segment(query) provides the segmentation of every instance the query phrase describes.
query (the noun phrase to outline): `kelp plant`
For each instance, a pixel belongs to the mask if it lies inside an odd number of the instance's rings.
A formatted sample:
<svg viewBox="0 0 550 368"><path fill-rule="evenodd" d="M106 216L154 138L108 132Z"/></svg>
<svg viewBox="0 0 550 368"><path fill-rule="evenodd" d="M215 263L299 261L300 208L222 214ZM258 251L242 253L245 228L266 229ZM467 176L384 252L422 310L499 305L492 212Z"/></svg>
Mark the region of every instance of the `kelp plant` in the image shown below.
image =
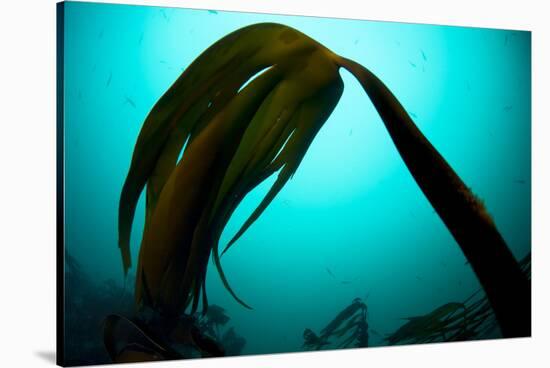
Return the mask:
<svg viewBox="0 0 550 368"><path fill-rule="evenodd" d="M344 88L339 70L342 66L356 77L373 103L406 165L420 188L452 234L481 282L505 337L530 335L530 286L485 208L421 132L390 90L371 72L356 62L337 55L301 32L281 24L263 23L244 27L224 37L206 50L186 69L155 105L148 115L138 136L127 177L122 190L119 211L119 242L125 274L131 266L130 233L138 198L146 186L145 222L136 273L136 304L151 308L168 319L176 319L186 310L197 311L201 299L203 311L208 305L205 283L208 261L211 256L226 288L240 304L249 307L232 290L221 266L219 240L224 227L243 198L262 181L278 171L277 179L262 201L225 248L224 253L254 223L297 169L312 141L337 104Z"/></svg>
<svg viewBox="0 0 550 368"><path fill-rule="evenodd" d="M397 330L385 338L386 342L390 345L461 341L494 338L498 336L498 325L488 299L481 289L471 295L463 302L453 302L447 303L424 315L405 318L406 323ZM531 275L531 254L527 254L520 262L521 270L530 281Z"/></svg>
<svg viewBox="0 0 550 368"><path fill-rule="evenodd" d="M319 350L340 340L336 346L340 348L355 347L368 347L369 335L369 328L367 320L367 305L359 298L355 298L351 304L338 313L334 319L326 326L321 331L319 335L315 334L311 329L306 328L303 334L304 342L303 347L313 350Z"/></svg>

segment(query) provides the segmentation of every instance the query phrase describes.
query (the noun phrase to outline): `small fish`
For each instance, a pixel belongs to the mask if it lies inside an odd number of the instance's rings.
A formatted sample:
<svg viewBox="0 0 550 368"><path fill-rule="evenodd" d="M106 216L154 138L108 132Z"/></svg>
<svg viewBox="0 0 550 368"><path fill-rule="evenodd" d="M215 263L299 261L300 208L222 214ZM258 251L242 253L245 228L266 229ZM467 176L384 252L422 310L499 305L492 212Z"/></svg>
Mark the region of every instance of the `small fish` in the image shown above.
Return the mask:
<svg viewBox="0 0 550 368"><path fill-rule="evenodd" d="M427 61L427 59L426 55L423 50L419 50L421 51L422 58L425 60L423 61Z"/></svg>
<svg viewBox="0 0 550 368"><path fill-rule="evenodd" d="M160 10L160 11L163 16L164 19L168 22L169 22L169 19L167 15L165 10L163 9Z"/></svg>
<svg viewBox="0 0 550 368"><path fill-rule="evenodd" d="M420 276L416 275L416 279L419 281L423 280Z"/></svg>
<svg viewBox="0 0 550 368"><path fill-rule="evenodd" d="M415 113L411 112L408 113L412 116L412 117L416 119L417 117L417 115Z"/></svg>
<svg viewBox="0 0 550 368"><path fill-rule="evenodd" d="M356 277L351 280L341 280L340 283L344 285L347 285L352 283L358 280L359 278L359 276ZM356 298L359 300L360 300L360 298Z"/></svg>
<svg viewBox="0 0 550 368"><path fill-rule="evenodd" d="M164 60L160 60L160 62L159 60L160 64L166 64L168 63Z"/></svg>
<svg viewBox="0 0 550 368"><path fill-rule="evenodd" d="M356 45L360 42L359 41L357 38L354 42L354 45Z"/></svg>
<svg viewBox="0 0 550 368"><path fill-rule="evenodd" d="M126 103L131 105L135 110L136 106L136 105L132 99L131 99L127 96L125 96L125 105Z"/></svg>
<svg viewBox="0 0 550 368"><path fill-rule="evenodd" d="M141 45L144 38L144 32L142 32L139 39L138 44L139 45Z"/></svg>
<svg viewBox="0 0 550 368"><path fill-rule="evenodd" d="M102 39L104 34L104 29L102 29L98 35L98 39Z"/></svg>
<svg viewBox="0 0 550 368"><path fill-rule="evenodd" d="M503 107L503 110L507 112L511 110L512 108L512 106L510 105L506 105L508 106Z"/></svg>
<svg viewBox="0 0 550 368"><path fill-rule="evenodd" d="M217 14L219 13L215 10L208 10L209 13L213 14Z"/></svg>
<svg viewBox="0 0 550 368"><path fill-rule="evenodd" d="M110 84L112 80L112 71L111 71L108 78L106 84L106 86L107 88Z"/></svg>
<svg viewBox="0 0 550 368"><path fill-rule="evenodd" d="M326 270L329 275L334 278L336 278L335 276L329 268L327 266Z"/></svg>
<svg viewBox="0 0 550 368"><path fill-rule="evenodd" d="M509 40L509 35L507 34L505 35L504 44L507 45Z"/></svg>
<svg viewBox="0 0 550 368"><path fill-rule="evenodd" d="M401 45L400 41L396 40L395 39L395 43L398 47L399 46Z"/></svg>
<svg viewBox="0 0 550 368"><path fill-rule="evenodd" d="M353 129L350 129L349 134L349 136L352 136L353 132Z"/></svg>
<svg viewBox="0 0 550 368"><path fill-rule="evenodd" d="M525 184L525 180L519 179L515 180L514 179L514 183L521 184Z"/></svg>
<svg viewBox="0 0 550 368"><path fill-rule="evenodd" d="M409 60L410 61L408 61L410 65L414 68L418 67L416 65L416 64Z"/></svg>

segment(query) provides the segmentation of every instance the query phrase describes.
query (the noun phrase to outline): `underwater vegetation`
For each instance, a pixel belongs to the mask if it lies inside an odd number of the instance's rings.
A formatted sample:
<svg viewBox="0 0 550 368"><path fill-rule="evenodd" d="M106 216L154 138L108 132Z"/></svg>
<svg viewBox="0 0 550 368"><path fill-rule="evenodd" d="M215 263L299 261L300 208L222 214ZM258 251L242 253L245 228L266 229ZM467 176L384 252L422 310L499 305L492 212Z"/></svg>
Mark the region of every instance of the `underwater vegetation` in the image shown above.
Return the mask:
<svg viewBox="0 0 550 368"><path fill-rule="evenodd" d="M113 313L124 315L130 315L135 310L133 292L128 292L118 285L114 280L110 279L99 282L90 275L70 253L65 252L65 287L72 292L65 297L65 336L71 338L65 338L64 356L66 365L81 365L109 363L111 361L104 347L101 331L103 322L106 315ZM129 274L127 282L132 282L132 278Z"/></svg>
<svg viewBox="0 0 550 368"><path fill-rule="evenodd" d="M335 346L339 348L356 347L368 347L369 337L369 326L367 320L367 305L359 298L355 298L350 305L345 308L325 327L321 331L319 335L307 327L303 334L304 342L303 347L312 350L319 350L325 347Z"/></svg>
<svg viewBox="0 0 550 368"><path fill-rule="evenodd" d="M380 79L362 65L338 55L299 31L281 24L261 23L242 28L226 36L204 51L180 76L155 105L146 118L136 142L129 170L122 189L119 208L119 243L125 275L132 265L129 247L132 224L138 199L145 188L146 192L145 221L136 269L135 300L139 314L152 313L156 317L144 320L143 332L151 328L166 337L163 347L177 342L176 337L195 343L200 350L215 355L216 347L196 333L188 339L196 324L187 321L202 305L202 313L208 313L209 307L205 284L208 262L211 257L226 289L243 307L251 307L232 290L221 264L221 255L229 249L261 215L298 168L316 134L331 114L345 89L338 70L345 68L358 80L373 104L412 176L461 249L481 284L504 337L530 336L530 284L482 203L471 191L416 126L404 107ZM263 200L221 252L219 242L221 234L234 211L246 195L264 180L274 174L278 177Z"/></svg>
<svg viewBox="0 0 550 368"><path fill-rule="evenodd" d="M71 336L65 340L65 361L67 365L74 366L97 364L105 364L111 362L123 362L153 360L178 359L189 357L207 356L208 352L199 350L195 341L177 346L177 350L157 343L157 337L146 327L142 320L133 320L122 316L132 316L135 311L134 296L132 291L118 284L112 279L98 281L91 276L69 252L65 255L65 286L72 291L65 297L65 336ZM221 307L212 304L208 314L189 317L188 321L197 327L192 333L203 339L197 344L208 350L217 349L216 353L228 356L240 355L246 344L246 340L236 332L234 327L227 327L230 318ZM126 284L131 285L134 275L128 275ZM179 336L178 341L187 341ZM142 319L147 316L141 314Z"/></svg>
<svg viewBox="0 0 550 368"><path fill-rule="evenodd" d="M225 328L230 319L223 308L216 305L210 305L208 313L182 316L177 322L176 326L166 326L167 321L153 311L149 311L137 317L130 319L120 315L110 315L106 318L103 326L105 347L112 361L121 363L203 357L239 355L246 344L246 340L235 332L234 327ZM177 344L172 343L174 340Z"/></svg>
<svg viewBox="0 0 550 368"><path fill-rule="evenodd" d="M496 318L489 301L482 291L478 290L462 302L451 302L443 305L424 315L405 318L407 322L396 331L385 338L386 342L390 345L459 341L494 338L501 336ZM531 268L531 257L529 253L520 263L522 271L530 280Z"/></svg>
<svg viewBox="0 0 550 368"><path fill-rule="evenodd" d="M389 345L394 345L398 343L426 343L438 341L454 341L461 336L466 336L470 331L468 328L467 308L464 303L450 302L439 307L425 315L405 318L408 322L402 326L395 332L386 338ZM452 333L453 328L458 326L459 333ZM474 338L472 336L467 338Z"/></svg>
<svg viewBox="0 0 550 368"><path fill-rule="evenodd" d="M383 338L385 344L390 345L419 344L426 343L464 341L496 338L502 336L497 320L487 297L481 288L461 302L449 302L438 307L426 314L422 315L403 318L406 322L395 331ZM312 350L352 347L368 347L369 335L369 326L367 320L367 306L357 297L349 306L344 309L318 334L309 328L305 329L303 334L304 342L303 347ZM521 271L530 279L531 271L531 255L527 254L520 262ZM375 330L370 331L378 335Z"/></svg>
<svg viewBox="0 0 550 368"><path fill-rule="evenodd" d="M198 326L204 333L213 338L223 347L225 356L233 356L241 354L246 344L246 340L241 336L236 333L234 327L226 327L231 318L226 313L225 309L217 305L211 304L205 314L200 314L197 316L198 320Z"/></svg>

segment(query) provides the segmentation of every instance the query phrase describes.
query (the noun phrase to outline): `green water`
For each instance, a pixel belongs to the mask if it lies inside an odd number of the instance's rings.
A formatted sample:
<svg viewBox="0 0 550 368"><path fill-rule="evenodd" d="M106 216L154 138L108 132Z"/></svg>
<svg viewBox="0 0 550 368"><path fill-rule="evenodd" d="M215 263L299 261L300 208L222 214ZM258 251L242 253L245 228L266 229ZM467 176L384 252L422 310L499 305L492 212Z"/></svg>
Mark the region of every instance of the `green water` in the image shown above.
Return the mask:
<svg viewBox="0 0 550 368"><path fill-rule="evenodd" d="M111 278L123 284L122 264L117 244L117 216L119 197L139 130L149 110L186 67L209 45L238 28L260 22L275 22L294 27L337 53L363 64L385 82L409 112L416 124L485 204L514 255L520 259L531 250L531 198L530 129L531 113L531 36L529 32L229 12L67 2L65 10L64 60L65 186L66 248L98 283ZM223 287L215 268L210 266L206 284L210 302L225 307L237 332L246 338L245 354L300 351L304 327L318 331L357 296L367 300L369 326L383 335L401 326L398 318L425 313L444 303L463 300L480 286L455 241L430 206L405 167L372 104L356 80L342 69L345 88L341 101L312 144L297 172L256 223L221 260L235 293L254 308L250 311L237 304ZM263 197L275 178L270 178L246 197L231 219L220 240L223 247ZM132 259L136 260L143 226L144 198L140 199L132 234ZM371 334L371 346L384 344L380 337Z"/></svg>

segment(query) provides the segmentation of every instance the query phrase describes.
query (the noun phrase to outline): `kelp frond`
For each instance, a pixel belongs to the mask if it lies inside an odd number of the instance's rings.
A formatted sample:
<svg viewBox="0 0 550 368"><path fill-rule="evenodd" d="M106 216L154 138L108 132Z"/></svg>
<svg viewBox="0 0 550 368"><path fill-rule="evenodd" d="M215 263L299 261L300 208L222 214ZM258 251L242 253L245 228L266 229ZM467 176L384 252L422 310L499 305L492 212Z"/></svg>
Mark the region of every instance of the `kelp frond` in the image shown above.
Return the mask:
<svg viewBox="0 0 550 368"><path fill-rule="evenodd" d="M143 187L147 185L146 220L138 264L138 275L146 275L151 296L160 310L175 314L190 304L195 311L202 292L204 309L207 303L204 288L207 262L211 254L225 286L240 303L247 306L232 290L221 266L218 248L219 237L231 215L245 195L267 177L279 171L277 180L262 202L237 234L231 244L255 221L297 169L311 142L338 102L343 86L337 67L329 57L330 52L314 41L292 29L271 23L239 30L216 43L198 58L182 75L151 111L139 135L129 173L122 192L119 219L120 245L125 272L131 264L129 253L129 234L136 202ZM138 278L136 288L137 302L142 302L142 281ZM176 160L185 142L186 146L179 164Z"/></svg>

